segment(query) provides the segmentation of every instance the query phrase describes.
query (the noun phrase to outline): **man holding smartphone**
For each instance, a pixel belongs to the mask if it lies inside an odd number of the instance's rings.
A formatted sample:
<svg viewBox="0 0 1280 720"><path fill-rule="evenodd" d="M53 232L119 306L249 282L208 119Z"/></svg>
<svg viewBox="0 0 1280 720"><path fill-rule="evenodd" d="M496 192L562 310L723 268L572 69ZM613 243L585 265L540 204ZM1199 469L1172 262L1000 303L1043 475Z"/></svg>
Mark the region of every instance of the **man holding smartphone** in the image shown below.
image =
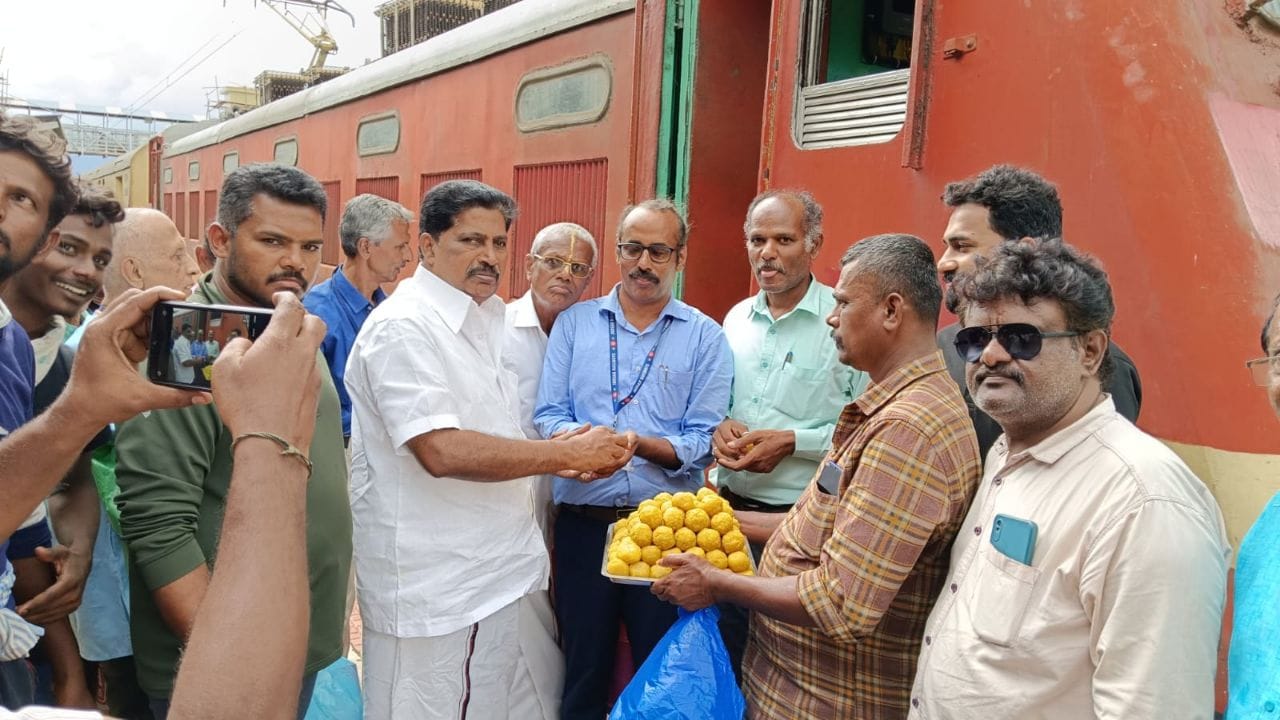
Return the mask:
<svg viewBox="0 0 1280 720"><path fill-rule="evenodd" d="M958 275L951 288L959 301L961 329L954 336L955 349L966 362L966 379L971 398L1004 430L987 459L984 477L952 550L950 575L928 621L911 698L910 718L981 720L996 718L1213 718L1216 655L1225 595L1228 546L1220 512L1210 492L1171 450L1121 416L1105 388L1112 369L1110 327L1115 310L1106 274L1090 259L1056 239L1003 244L975 273Z"/></svg>
<svg viewBox="0 0 1280 720"><path fill-rule="evenodd" d="M166 716L178 659L206 589L232 471L232 438L213 408L203 407L138 416L119 427L117 476L122 533L131 559L132 635L139 682L152 700L152 709L158 720ZM228 174L221 190L217 221L208 230L209 243L217 257L213 271L201 279L188 302L271 308L273 293L288 292L301 297L314 278L319 265L326 205L326 194L315 180L296 168L277 165L248 165ZM299 708L305 713L316 673L339 657L342 647L343 613L351 551L350 516L338 397L321 356L316 356L323 372L317 422L309 453L315 469L307 485L307 549L310 577L311 619L307 658Z"/></svg>

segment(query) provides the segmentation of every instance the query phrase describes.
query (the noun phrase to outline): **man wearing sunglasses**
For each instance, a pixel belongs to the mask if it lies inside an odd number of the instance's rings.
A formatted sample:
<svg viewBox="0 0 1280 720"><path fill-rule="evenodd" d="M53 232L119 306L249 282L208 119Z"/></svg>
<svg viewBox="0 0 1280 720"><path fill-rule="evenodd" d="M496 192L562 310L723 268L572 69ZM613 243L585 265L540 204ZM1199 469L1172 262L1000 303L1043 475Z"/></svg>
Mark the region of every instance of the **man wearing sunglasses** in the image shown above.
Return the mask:
<svg viewBox="0 0 1280 720"><path fill-rule="evenodd" d="M1035 172L1008 165L995 165L973 178L947 184L942 199L952 210L943 238L944 251L936 266L948 288L944 298L949 311L958 312L956 296L949 288L958 273L973 272L978 258L990 257L1002 244L1026 238L1053 238L1062 236L1062 208L1056 188ZM981 454L984 459L1000 433L1000 425L975 405L965 386L965 361L955 351L954 339L961 325L952 324L938 332L938 341L950 373L965 394L978 439ZM1141 406L1141 382L1134 362L1113 342L1111 349L1115 370L1106 382L1105 390L1110 394L1118 412L1135 423Z"/></svg>
<svg viewBox="0 0 1280 720"><path fill-rule="evenodd" d="M1109 333L1115 309L1106 275L1093 261L1056 239L1004 243L976 273L957 276L952 289L960 303L962 327L953 344L966 363L966 383L975 403L1004 429L987 459L984 477L952 549L950 574L927 624L912 697L911 718L983 720L994 718L1211 718L1216 661L1229 551L1222 518L1212 494L1171 450L1120 415L1105 388L1111 363Z"/></svg>
<svg viewBox="0 0 1280 720"><path fill-rule="evenodd" d="M561 718L597 720L606 715L620 620L624 622L637 668L675 620L675 609L650 595L647 588L614 584L600 575L601 549L607 526L660 492L697 491L710 458L711 435L727 411L733 370L731 353L721 328L704 314L673 297L673 285L687 258L685 222L672 202L652 199L622 211L615 250L622 281L606 296L577 304L560 315L551 331L534 420L547 438L588 424L613 428L618 432L634 431L638 438L633 461L589 484L557 477L554 489L557 512L553 542L554 591L566 665Z"/></svg>
<svg viewBox="0 0 1280 720"><path fill-rule="evenodd" d="M1266 717L1274 712L1280 692L1280 653L1275 638L1280 629L1280 610L1276 606L1276 596L1280 588L1280 563L1275 562L1280 553L1280 492L1272 497L1242 542L1236 563L1233 626L1228 664L1229 699L1227 719ZM1265 356L1246 363L1256 386L1265 388L1273 408L1280 417L1280 312L1280 295L1272 301L1271 312L1261 330L1261 344Z"/></svg>

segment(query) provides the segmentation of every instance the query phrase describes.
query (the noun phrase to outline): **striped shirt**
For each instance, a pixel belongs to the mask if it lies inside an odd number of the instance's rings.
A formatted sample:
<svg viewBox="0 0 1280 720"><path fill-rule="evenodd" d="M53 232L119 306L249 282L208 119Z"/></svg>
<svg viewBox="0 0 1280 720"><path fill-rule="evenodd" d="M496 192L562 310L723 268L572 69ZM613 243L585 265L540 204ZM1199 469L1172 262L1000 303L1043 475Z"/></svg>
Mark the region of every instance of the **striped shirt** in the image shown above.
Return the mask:
<svg viewBox="0 0 1280 720"><path fill-rule="evenodd" d="M981 473L977 444L962 396L946 372L940 351L901 367L845 407L838 421L829 458L842 469L837 494L829 494L813 480L767 544L759 571L763 577L798 576L798 596L817 627L798 627L754 613L744 664L748 718L897 718L905 716L925 622L947 572L950 546L962 522Z"/></svg>

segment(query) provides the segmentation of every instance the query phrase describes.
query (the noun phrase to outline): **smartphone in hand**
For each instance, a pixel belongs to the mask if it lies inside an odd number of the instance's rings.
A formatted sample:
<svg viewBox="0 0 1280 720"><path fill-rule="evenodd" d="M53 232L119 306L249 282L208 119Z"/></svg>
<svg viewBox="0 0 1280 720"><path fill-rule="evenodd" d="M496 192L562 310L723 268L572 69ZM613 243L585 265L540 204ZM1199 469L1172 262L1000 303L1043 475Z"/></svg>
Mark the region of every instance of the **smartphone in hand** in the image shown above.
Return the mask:
<svg viewBox="0 0 1280 720"><path fill-rule="evenodd" d="M229 341L238 337L254 340L265 330L272 314L271 309L221 305L208 305L176 301L162 301L155 305L152 312L147 370L147 376L153 383L180 388L206 390L210 388L212 362Z"/></svg>

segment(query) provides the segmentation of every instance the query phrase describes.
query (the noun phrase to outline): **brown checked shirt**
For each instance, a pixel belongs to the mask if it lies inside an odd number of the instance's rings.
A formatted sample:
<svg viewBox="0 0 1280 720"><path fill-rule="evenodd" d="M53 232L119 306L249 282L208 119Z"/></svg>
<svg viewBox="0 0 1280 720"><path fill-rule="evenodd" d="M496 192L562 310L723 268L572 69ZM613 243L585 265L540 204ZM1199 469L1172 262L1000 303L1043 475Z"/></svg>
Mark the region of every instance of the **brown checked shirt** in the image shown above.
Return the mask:
<svg viewBox="0 0 1280 720"><path fill-rule="evenodd" d="M940 351L896 370L885 382L871 386L841 413L828 457L841 467L838 494L829 494L813 480L767 544L759 571L765 577L797 576L800 599L817 627L799 627L753 613L744 665L748 718L905 718L925 623L947 573L951 545L964 518L981 473L976 439L962 395L946 371Z"/></svg>

